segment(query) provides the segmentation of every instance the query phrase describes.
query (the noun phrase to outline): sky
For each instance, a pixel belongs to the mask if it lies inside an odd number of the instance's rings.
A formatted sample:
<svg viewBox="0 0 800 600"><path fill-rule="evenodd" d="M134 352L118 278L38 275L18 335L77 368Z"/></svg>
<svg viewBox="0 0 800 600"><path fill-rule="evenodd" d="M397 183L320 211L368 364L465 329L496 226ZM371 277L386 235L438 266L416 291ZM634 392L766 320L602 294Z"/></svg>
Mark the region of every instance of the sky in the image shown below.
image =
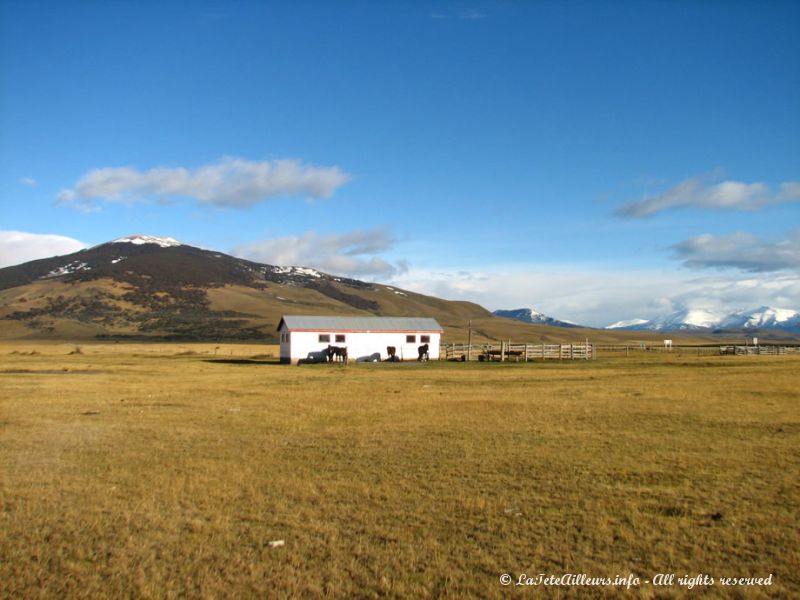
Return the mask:
<svg viewBox="0 0 800 600"><path fill-rule="evenodd" d="M491 310L532 307L554 317L593 326L698 307L723 313L765 305L800 308L800 2L531 2L449 2L25 1L1 0L0 5L0 267L69 252L134 233L158 235L270 264L301 265L443 297L476 301Z"/></svg>

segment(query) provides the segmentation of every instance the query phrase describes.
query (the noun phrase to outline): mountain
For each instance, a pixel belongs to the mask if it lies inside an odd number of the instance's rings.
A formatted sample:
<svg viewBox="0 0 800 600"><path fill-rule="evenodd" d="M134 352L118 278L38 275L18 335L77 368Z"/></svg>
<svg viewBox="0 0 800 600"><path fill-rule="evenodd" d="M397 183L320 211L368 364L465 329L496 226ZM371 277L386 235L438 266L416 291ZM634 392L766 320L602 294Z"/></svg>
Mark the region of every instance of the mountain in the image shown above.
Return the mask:
<svg viewBox="0 0 800 600"><path fill-rule="evenodd" d="M651 322L645 319L636 318L634 319L626 320L622 320L614 323L605 327L605 329L610 330L618 329L631 330L639 330L643 328L646 330L646 326Z"/></svg>
<svg viewBox="0 0 800 600"><path fill-rule="evenodd" d="M470 321L475 342L502 339L525 341L566 341L562 330L545 326L533 326L496 317L482 307L471 302L445 300L385 285L330 275L308 267L267 265L184 244L172 238L141 235L131 235L68 255L47 258L0 269L0 338L76 339L247 340L276 341L276 325L284 314L426 316L436 318L445 330L445 340L466 341Z"/></svg>
<svg viewBox="0 0 800 600"><path fill-rule="evenodd" d="M778 330L792 332L800 332L800 312L793 310L763 306L755 309L735 312L724 316L706 309L688 309L650 320L638 319L617 322L605 328L611 330L646 331L666 331L723 332L753 332L763 330Z"/></svg>
<svg viewBox="0 0 800 600"><path fill-rule="evenodd" d="M473 318L491 317L489 312L476 304L445 300L344 277L335 277L310 268L266 265L187 245L171 238L135 234L71 254L38 260L0 269L0 320L4 337L85 337L187 339L274 339L276 326L282 314L366 314L407 316L423 314L439 319L442 326L454 326Z"/></svg>
<svg viewBox="0 0 800 600"><path fill-rule="evenodd" d="M495 310L492 314L499 317L516 320L527 323L548 325L557 327L576 328L581 326L574 323L559 320L545 315L537 311L533 308L518 308L520 309L500 310Z"/></svg>
<svg viewBox="0 0 800 600"><path fill-rule="evenodd" d="M276 327L282 315L360 315L433 317L445 328L444 342L465 342L471 335L474 343L502 340L537 343L562 343L587 339L612 344L661 339L660 332L635 332L555 326L556 320L530 323L498 317L477 304L436 298L390 286L331 275L304 266L274 266L241 259L219 252L197 248L167 237L131 235L68 255L47 258L0 269L0 338L83 340L99 339L192 340L253 340L276 343ZM684 343L707 342L713 338L692 335Z"/></svg>
<svg viewBox="0 0 800 600"><path fill-rule="evenodd" d="M781 329L789 331L800 331L800 312L789 309L783 309L764 306L748 311L741 311L733 313L724 318L716 327L727 330L734 329L756 330L763 329Z"/></svg>
<svg viewBox="0 0 800 600"><path fill-rule="evenodd" d="M706 330L714 328L720 319L719 315L704 309L686 309L654 320L652 328L661 331L697 331Z"/></svg>

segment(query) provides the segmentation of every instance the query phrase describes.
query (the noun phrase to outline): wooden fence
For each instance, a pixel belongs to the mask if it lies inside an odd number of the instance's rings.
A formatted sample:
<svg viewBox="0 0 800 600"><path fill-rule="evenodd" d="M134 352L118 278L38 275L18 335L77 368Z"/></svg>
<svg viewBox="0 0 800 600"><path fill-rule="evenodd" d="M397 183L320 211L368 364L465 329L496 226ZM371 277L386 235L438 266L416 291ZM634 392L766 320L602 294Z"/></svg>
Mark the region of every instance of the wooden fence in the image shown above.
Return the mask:
<svg viewBox="0 0 800 600"><path fill-rule="evenodd" d="M463 361L476 360L484 362L495 361L504 362L508 361L525 362L538 359L547 360L588 360L596 358L596 349L594 345L589 343L575 344L516 344L504 341L496 344L446 344L440 352L440 358L447 360Z"/></svg>
<svg viewBox="0 0 800 600"><path fill-rule="evenodd" d="M606 356L622 353L628 356L636 352L660 352L682 354L713 355L777 355L800 354L800 346L786 346L770 345L748 346L739 345L677 346L667 347L659 345L626 345L578 343L574 344L525 344L502 341L498 343L488 344L477 344L455 343L442 345L440 349L440 360L459 361L479 361L483 362L498 361L527 362L533 360L595 360L599 352Z"/></svg>
<svg viewBox="0 0 800 600"><path fill-rule="evenodd" d="M603 356L617 356L621 354L628 356L638 352L674 353L679 354L708 355L714 355L718 354L718 347L715 345L701 346L693 345L689 346L679 345L666 346L662 344L654 344L650 345L642 344L596 344L596 352Z"/></svg>
<svg viewBox="0 0 800 600"><path fill-rule="evenodd" d="M718 347L720 355L775 355L800 354L800 346L788 346L766 345L751 346L731 345Z"/></svg>
<svg viewBox="0 0 800 600"><path fill-rule="evenodd" d="M722 354L739 355L769 355L800 354L800 346L788 346L769 345L749 346L732 344L728 345L675 345L671 346L638 344L621 345L617 344L598 344L595 351L602 356L617 356L621 354L630 356L638 352L648 352L699 355L718 355Z"/></svg>

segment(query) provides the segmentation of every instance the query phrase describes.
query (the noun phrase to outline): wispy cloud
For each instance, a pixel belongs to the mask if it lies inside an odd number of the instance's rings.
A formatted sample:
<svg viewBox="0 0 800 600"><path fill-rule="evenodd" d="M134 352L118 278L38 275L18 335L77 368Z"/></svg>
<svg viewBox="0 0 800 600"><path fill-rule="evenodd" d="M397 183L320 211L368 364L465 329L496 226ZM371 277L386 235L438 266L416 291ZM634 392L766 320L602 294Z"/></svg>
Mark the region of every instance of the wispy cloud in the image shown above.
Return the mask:
<svg viewBox="0 0 800 600"><path fill-rule="evenodd" d="M473 20L485 19L488 15L478 10L471 9L467 9L456 12L445 12L439 11L430 14L430 18L439 20L446 19Z"/></svg>
<svg viewBox="0 0 800 600"><path fill-rule="evenodd" d="M237 208L280 197L328 198L340 187L350 180L351 176L335 166L325 167L305 164L297 160L251 161L239 158L226 158L217 163L205 165L195 169L160 167L144 171L131 167L110 167L91 170L80 178L73 188L62 190L56 198L59 203L85 208L101 201L134 202L151 198L166 199L177 197L194 198L204 204Z"/></svg>
<svg viewBox="0 0 800 600"><path fill-rule="evenodd" d="M687 208L725 209L750 211L762 209L767 206L780 203L800 201L800 182L787 182L782 184L777 192L764 183L747 183L729 180L716 183L709 182L707 177L694 177L686 180L660 194L625 204L615 211L618 216L636 218L651 216L669 209Z"/></svg>
<svg viewBox="0 0 800 600"><path fill-rule="evenodd" d="M311 231L301 235L276 238L239 246L232 251L234 255L264 263L285 266L302 266L313 267L329 273L357 277L390 277L404 272L408 267L403 261L393 264L381 258L379 254L392 248L396 241L386 229L373 229L371 230L346 232L341 234L321 234Z"/></svg>
<svg viewBox="0 0 800 600"><path fill-rule="evenodd" d="M33 187L37 185L37 181L33 178L31 177L23 177L18 180L20 184L21 184L28 186Z"/></svg>
<svg viewBox="0 0 800 600"><path fill-rule="evenodd" d="M28 261L76 252L86 247L83 242L66 236L50 234L38 234L19 231L7 230L0 232L0 268L23 263Z"/></svg>
<svg viewBox="0 0 800 600"><path fill-rule="evenodd" d="M720 236L705 234L688 239L673 246L674 258L683 261L686 266L694 268L735 268L749 272L770 272L788 269L800 269L800 229L790 234L786 239L774 241L763 240L749 233L739 232L730 235Z"/></svg>

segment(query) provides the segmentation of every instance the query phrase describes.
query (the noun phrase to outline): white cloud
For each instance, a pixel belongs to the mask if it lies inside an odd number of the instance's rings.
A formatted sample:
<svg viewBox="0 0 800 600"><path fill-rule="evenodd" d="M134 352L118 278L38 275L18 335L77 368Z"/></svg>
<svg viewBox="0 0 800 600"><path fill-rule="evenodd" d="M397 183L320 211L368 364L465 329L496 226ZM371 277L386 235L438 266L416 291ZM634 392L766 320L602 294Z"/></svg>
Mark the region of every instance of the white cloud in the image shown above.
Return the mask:
<svg viewBox="0 0 800 600"><path fill-rule="evenodd" d="M725 236L717 236L706 234L688 239L673 246L674 257L683 261L686 266L693 268L735 268L751 272L767 272L788 269L800 269L800 230L796 230L784 240L774 241L766 241L744 231Z"/></svg>
<svg viewBox="0 0 800 600"><path fill-rule="evenodd" d="M590 326L602 327L619 320L637 318L647 319L688 308L704 308L725 314L738 310L764 305L800 309L800 275L775 276L757 275L745 278L730 277L686 278L684 274L672 271L630 271L584 270L566 265L539 270L499 267L491 271L466 273L458 269L446 272L412 269L390 281L399 287L443 298L476 302L490 310L533 307L550 316Z"/></svg>
<svg viewBox="0 0 800 600"><path fill-rule="evenodd" d="M322 167L304 164L296 160L250 161L238 158L225 158L219 162L194 169L159 167L143 172L131 167L110 167L91 170L80 178L73 188L63 190L56 196L59 203L85 206L101 200L131 202L153 198L192 197L205 204L229 207L244 207L277 197L328 198L352 177L337 167Z"/></svg>
<svg viewBox="0 0 800 600"><path fill-rule="evenodd" d="M765 305L781 308L800 309L800 276L796 274L788 274L780 276L759 274L745 279L734 277L701 278L685 281L687 289L672 296L672 301L676 309L691 308L706 308L725 314L738 310L749 309Z"/></svg>
<svg viewBox="0 0 800 600"><path fill-rule="evenodd" d="M27 186L33 187L37 185L37 181L34 178L30 177L23 177L19 179L19 183L20 183Z"/></svg>
<svg viewBox="0 0 800 600"><path fill-rule="evenodd" d="M394 241L393 237L384 228L362 231L355 231L339 234L321 234L311 231L298 236L289 236L256 242L236 247L232 253L237 256L264 263L285 266L304 266L316 268L325 272L355 277L390 277L404 271L408 267L403 261L393 264L377 255L392 248Z"/></svg>
<svg viewBox="0 0 800 600"><path fill-rule="evenodd" d="M39 234L17 231L0 231L0 268L23 263L28 261L60 255L72 253L87 247L83 242L65 236L49 234Z"/></svg>
<svg viewBox="0 0 800 600"><path fill-rule="evenodd" d="M780 201L796 201L800 199L800 182L786 182L781 185L781 191L777 197Z"/></svg>
<svg viewBox="0 0 800 600"><path fill-rule="evenodd" d="M764 183L746 183L734 181L724 181L712 184L707 182L707 177L697 177L688 179L660 194L624 204L616 212L618 216L637 218L650 216L669 209L694 207L699 208L744 210L749 211L758 210L773 204L800 201L800 182L784 182L777 193Z"/></svg>

